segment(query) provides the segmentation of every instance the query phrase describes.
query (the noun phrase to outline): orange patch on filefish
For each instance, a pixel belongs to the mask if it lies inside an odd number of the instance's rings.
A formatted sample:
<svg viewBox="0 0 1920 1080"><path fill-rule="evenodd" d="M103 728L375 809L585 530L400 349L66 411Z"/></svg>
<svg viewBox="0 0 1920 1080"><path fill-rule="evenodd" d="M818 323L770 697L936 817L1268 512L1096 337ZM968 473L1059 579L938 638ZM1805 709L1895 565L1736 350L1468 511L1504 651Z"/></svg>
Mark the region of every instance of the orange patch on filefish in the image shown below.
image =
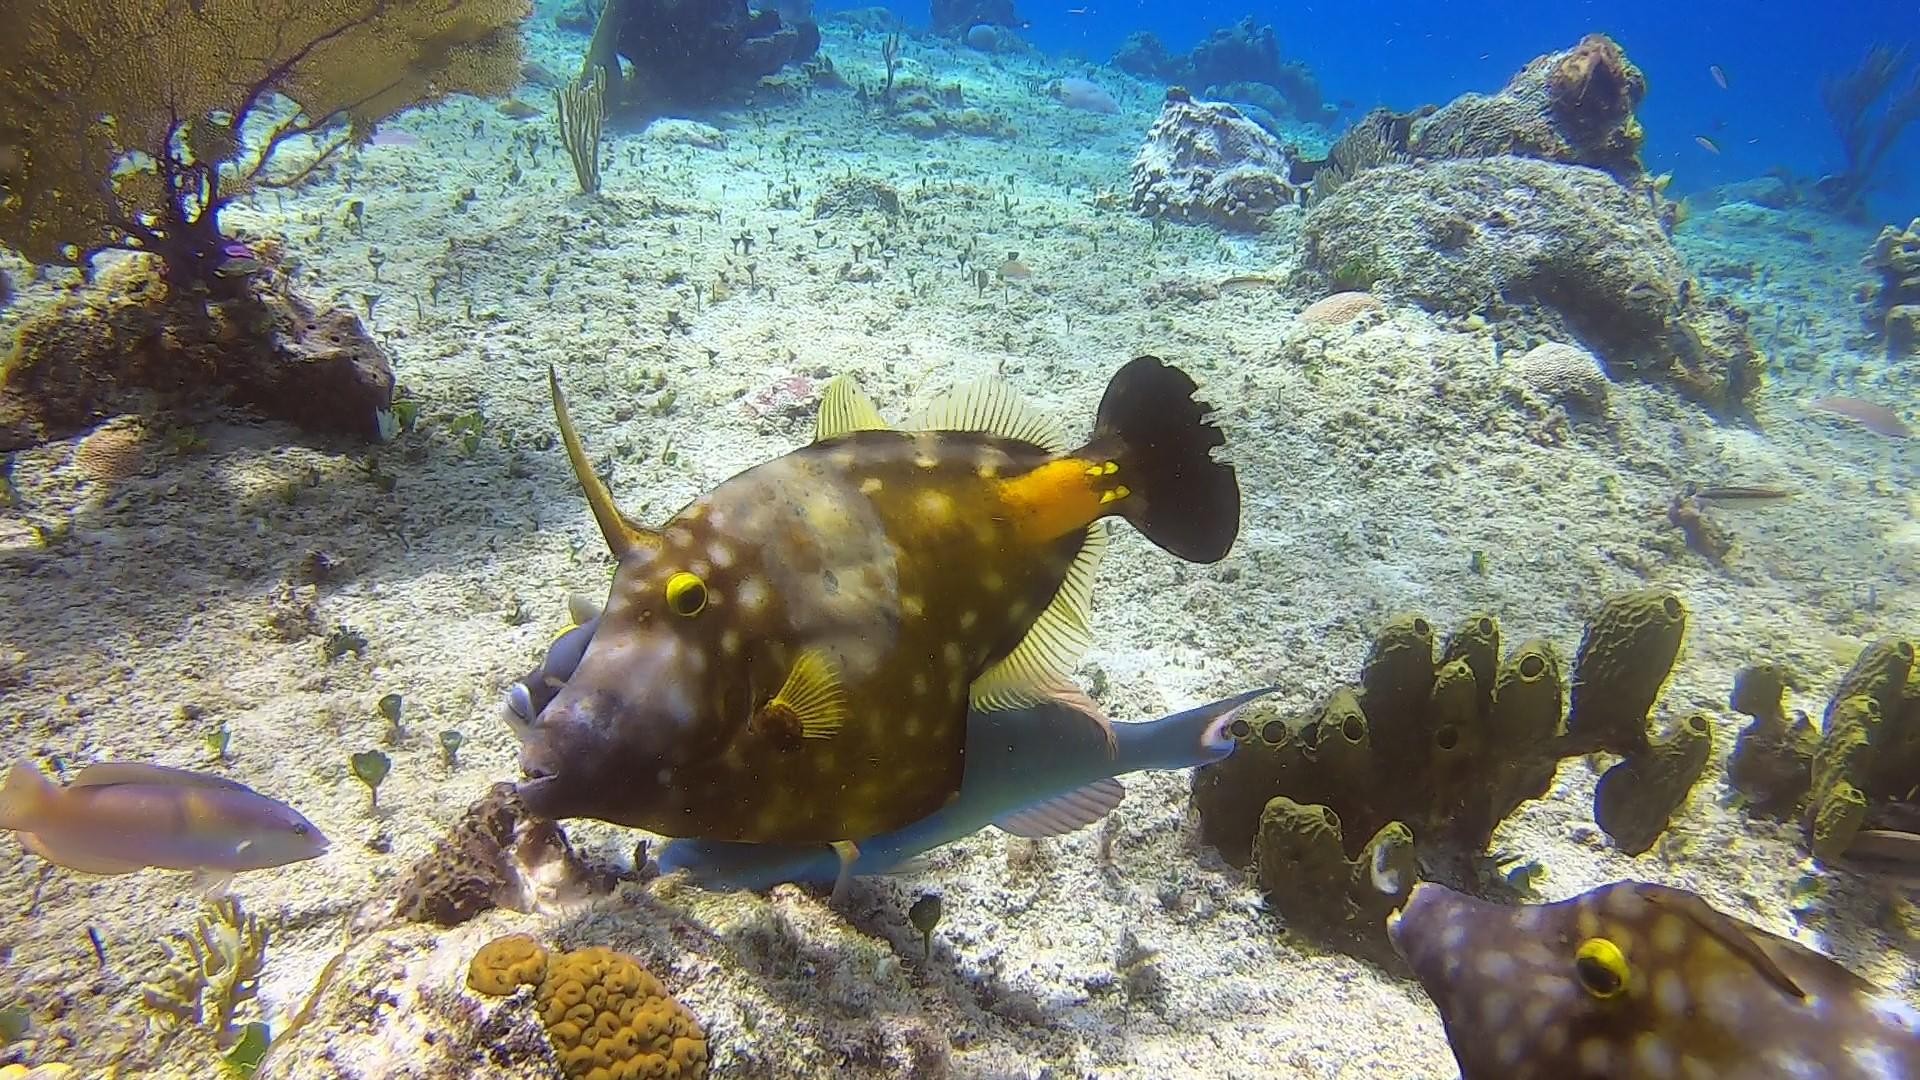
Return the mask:
<svg viewBox="0 0 1920 1080"><path fill-rule="evenodd" d="M1032 543L1065 535L1094 521L1114 499L1106 493L1125 489L1111 480L1118 468L1112 461L1094 461L1078 458L1054 460L1026 474L999 482L999 496L1021 539Z"/></svg>

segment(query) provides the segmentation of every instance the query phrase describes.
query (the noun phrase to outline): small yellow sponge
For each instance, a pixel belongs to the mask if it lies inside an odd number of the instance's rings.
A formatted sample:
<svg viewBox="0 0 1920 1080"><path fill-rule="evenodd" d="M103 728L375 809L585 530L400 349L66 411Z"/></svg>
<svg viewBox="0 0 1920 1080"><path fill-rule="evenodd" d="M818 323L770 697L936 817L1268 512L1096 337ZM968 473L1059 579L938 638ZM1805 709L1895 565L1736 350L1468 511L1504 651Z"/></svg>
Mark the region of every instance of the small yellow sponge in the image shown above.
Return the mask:
<svg viewBox="0 0 1920 1080"><path fill-rule="evenodd" d="M631 956L599 946L551 957L530 936L512 935L488 943L471 960L468 981L473 990L494 995L510 994L518 985L537 984L536 1004L564 1073L571 1080L703 1080L707 1071L706 1035L698 1020Z"/></svg>
<svg viewBox="0 0 1920 1080"><path fill-rule="evenodd" d="M547 969L547 951L529 935L515 934L498 938L484 945L470 961L467 981L470 988L481 993L496 996L510 995L519 985L539 985Z"/></svg>

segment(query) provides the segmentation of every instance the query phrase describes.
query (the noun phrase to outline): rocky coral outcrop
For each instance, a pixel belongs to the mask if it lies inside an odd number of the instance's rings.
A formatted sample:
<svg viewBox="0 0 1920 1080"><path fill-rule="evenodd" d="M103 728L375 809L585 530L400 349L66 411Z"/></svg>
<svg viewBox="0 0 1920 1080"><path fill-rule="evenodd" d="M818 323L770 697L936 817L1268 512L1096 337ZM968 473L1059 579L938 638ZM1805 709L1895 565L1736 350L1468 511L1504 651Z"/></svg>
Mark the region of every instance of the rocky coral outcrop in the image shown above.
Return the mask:
<svg viewBox="0 0 1920 1080"><path fill-rule="evenodd" d="M1579 343L1597 355L1612 378L1627 376L1668 384L1723 414L1739 415L1758 382L1761 360L1740 308L1703 294L1669 239L1653 204L1596 169L1503 155L1481 159L1382 165L1359 172L1314 207L1303 228L1303 266L1313 286L1382 291L1444 314L1491 316L1504 345L1522 352L1543 340Z"/></svg>
<svg viewBox="0 0 1920 1080"><path fill-rule="evenodd" d="M1251 16L1232 26L1216 28L1187 54L1175 55L1151 32L1135 32L1124 41L1111 60L1115 68L1135 75L1199 89L1204 97L1256 104L1276 116L1315 121L1324 119L1325 107L1316 77L1302 62L1281 60L1278 37L1272 25L1257 24Z"/></svg>
<svg viewBox="0 0 1920 1080"><path fill-rule="evenodd" d="M1170 90L1160 114L1131 166L1131 208L1149 217L1211 223L1233 230L1248 231L1260 229L1272 214L1298 203L1299 191L1288 179L1294 155L1263 129L1226 103L1197 101L1181 89Z"/></svg>
<svg viewBox="0 0 1920 1080"><path fill-rule="evenodd" d="M1869 303L1865 316L1869 326L1883 339L1890 357L1920 356L1920 218L1916 218L1903 231L1891 225L1884 227L1862 262L1878 279L1867 292Z"/></svg>
<svg viewBox="0 0 1920 1080"><path fill-rule="evenodd" d="M135 256L106 269L92 286L26 318L10 353L0 360L0 450L10 450L76 434L107 417L146 408L156 399L164 406L226 401L313 432L380 438L379 416L391 403L395 382L385 354L353 312L343 307L320 309L290 289L282 275L264 270L224 297L169 283L154 260Z"/></svg>
<svg viewBox="0 0 1920 1080"><path fill-rule="evenodd" d="M1475 158L1511 155L1598 168L1629 184L1644 174L1639 155L1645 133L1635 113L1646 91L1646 79L1611 38L1594 33L1571 49L1535 58L1495 95L1466 94L1415 124L1411 134L1411 149L1416 155L1431 159Z"/></svg>
<svg viewBox="0 0 1920 1080"><path fill-rule="evenodd" d="M775 8L750 9L746 0L608 0L595 28L586 63L606 70L607 100L612 107L647 110L704 105L726 100L788 65L802 63L818 53L821 32L811 19L788 22Z"/></svg>
<svg viewBox="0 0 1920 1080"><path fill-rule="evenodd" d="M1710 722L1697 713L1655 736L1650 716L1679 650L1688 614L1677 597L1659 589L1614 596L1590 620L1575 658L1569 695L1558 652L1545 640L1527 641L1502 657L1501 626L1490 614L1470 617L1440 648L1433 623L1417 614L1399 617L1375 639L1355 687L1338 689L1312 717L1247 716L1230 727L1238 752L1197 772L1192 790L1204 838L1234 864L1254 863L1269 900L1286 922L1352 953L1389 961L1380 916L1414 878L1395 869L1416 860L1423 875L1475 892L1489 891L1477 865L1501 822L1520 805L1549 791L1561 758L1599 752L1622 757L1600 779L1594 807L1597 822L1621 850L1636 855L1652 846L1701 775L1711 748Z"/></svg>

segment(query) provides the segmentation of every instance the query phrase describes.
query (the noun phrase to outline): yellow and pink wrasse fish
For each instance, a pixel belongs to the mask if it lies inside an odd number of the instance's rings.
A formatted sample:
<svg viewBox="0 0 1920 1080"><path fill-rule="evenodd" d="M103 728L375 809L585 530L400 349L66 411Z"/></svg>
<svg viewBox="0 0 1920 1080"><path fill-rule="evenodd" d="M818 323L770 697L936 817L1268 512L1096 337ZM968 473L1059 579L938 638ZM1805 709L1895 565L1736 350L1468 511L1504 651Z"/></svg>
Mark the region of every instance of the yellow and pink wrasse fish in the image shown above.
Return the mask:
<svg viewBox="0 0 1920 1080"><path fill-rule="evenodd" d="M58 785L29 760L21 759L13 765L0 792L0 828L15 832L24 849L49 861L80 872L115 875L151 867L195 871L211 881L242 871L264 869L317 857L329 848L326 837L296 810L234 781L187 770L127 762L104 762L88 765L65 787Z"/></svg>
<svg viewBox="0 0 1920 1080"><path fill-rule="evenodd" d="M1908 1004L1804 946L1725 915L1690 891L1624 880L1557 903L1516 907L1485 902L1431 883L1420 883L1388 924L1391 939L1439 1010L1464 1080L1895 1080L1920 1077L1920 1015Z"/></svg>
<svg viewBox="0 0 1920 1080"><path fill-rule="evenodd" d="M969 709L1023 708L1057 691L1089 642L1088 607L1107 516L1124 516L1161 548L1193 562L1216 562L1237 537L1240 497L1233 467L1210 456L1225 441L1187 375L1150 356L1127 363L1108 384L1090 441L1073 451L1049 422L997 381L958 387L898 431L887 426L872 403L845 377L827 387L812 444L734 476L654 530L625 518L591 467L554 376L550 376L557 418L572 466L618 565L607 604L571 675L520 729L523 798L540 815L596 818L680 838L749 843L834 844L850 866L854 839L879 835L927 817L954 797L961 784Z"/></svg>

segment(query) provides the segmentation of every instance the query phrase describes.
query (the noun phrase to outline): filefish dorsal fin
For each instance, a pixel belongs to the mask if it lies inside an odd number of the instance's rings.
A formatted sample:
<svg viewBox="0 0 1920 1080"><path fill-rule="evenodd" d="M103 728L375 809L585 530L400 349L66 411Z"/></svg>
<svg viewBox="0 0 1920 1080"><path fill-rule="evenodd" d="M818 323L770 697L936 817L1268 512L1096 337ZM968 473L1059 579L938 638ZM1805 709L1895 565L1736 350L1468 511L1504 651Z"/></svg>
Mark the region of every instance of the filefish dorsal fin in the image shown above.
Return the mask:
<svg viewBox="0 0 1920 1080"><path fill-rule="evenodd" d="M1088 527L1080 550L1059 589L1014 650L985 670L973 683L969 692L971 708L989 710L1019 707L1041 702L1067 681L1091 642L1090 612L1095 576L1108 540L1105 523L1098 520Z"/></svg>
<svg viewBox="0 0 1920 1080"><path fill-rule="evenodd" d="M179 787L197 787L244 791L252 790L236 781L199 772L149 764L129 762L99 762L84 767L68 786L74 788L127 784L137 784Z"/></svg>
<svg viewBox="0 0 1920 1080"><path fill-rule="evenodd" d="M935 399L909 419L904 428L917 431L966 431L981 432L1027 443L1052 453L1063 453L1067 448L1066 440L1055 423L1035 409L1005 382L990 379L962 384Z"/></svg>
<svg viewBox="0 0 1920 1080"><path fill-rule="evenodd" d="M814 441L818 442L846 435L856 431L889 429L890 425L883 419L873 401L861 390L851 375L841 374L830 381L823 394L816 417Z"/></svg>
<svg viewBox="0 0 1920 1080"><path fill-rule="evenodd" d="M1100 820L1120 804L1126 793L1124 785L1116 778L1104 778L1058 796L995 819L994 825L1013 835L1029 838L1065 835Z"/></svg>

